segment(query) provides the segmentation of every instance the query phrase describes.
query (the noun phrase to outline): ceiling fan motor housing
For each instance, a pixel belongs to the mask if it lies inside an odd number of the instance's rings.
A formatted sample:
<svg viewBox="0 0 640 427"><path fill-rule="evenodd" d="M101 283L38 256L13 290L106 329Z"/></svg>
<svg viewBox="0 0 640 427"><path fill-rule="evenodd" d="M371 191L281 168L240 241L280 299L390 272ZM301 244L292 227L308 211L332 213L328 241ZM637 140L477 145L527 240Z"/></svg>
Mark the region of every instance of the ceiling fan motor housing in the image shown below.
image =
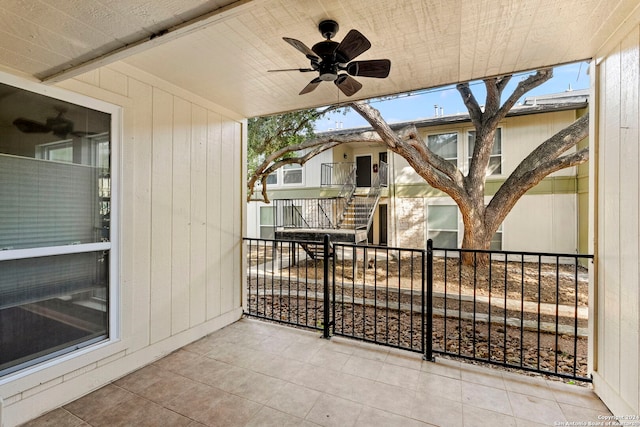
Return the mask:
<svg viewBox="0 0 640 427"><path fill-rule="evenodd" d="M339 26L337 22L333 20L324 20L319 23L319 30L323 37L328 40L332 39L339 30Z"/></svg>
<svg viewBox="0 0 640 427"><path fill-rule="evenodd" d="M323 81L335 81L338 76L338 71L337 64L326 61L324 61L319 64L319 79Z"/></svg>

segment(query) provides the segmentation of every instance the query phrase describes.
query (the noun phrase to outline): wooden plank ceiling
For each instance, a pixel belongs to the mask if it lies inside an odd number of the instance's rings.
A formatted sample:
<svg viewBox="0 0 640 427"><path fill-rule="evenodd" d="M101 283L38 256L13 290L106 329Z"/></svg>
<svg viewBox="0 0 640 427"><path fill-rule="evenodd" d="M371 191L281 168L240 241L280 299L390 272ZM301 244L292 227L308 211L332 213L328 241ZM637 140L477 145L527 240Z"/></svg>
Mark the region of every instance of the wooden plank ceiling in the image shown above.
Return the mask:
<svg viewBox="0 0 640 427"><path fill-rule="evenodd" d="M332 83L323 82L314 92L300 96L298 92L314 77L315 73L267 73L269 69L309 67L305 56L281 39L285 36L297 39L310 46L322 40L316 26L322 19L335 19L341 27L334 40L340 41L352 27L359 30L371 41L372 47L357 59L389 58L393 64L388 79L357 78L365 87L352 98L359 99L397 93L590 58L604 45L614 30L639 7L637 0L453 0L439 1L409 0L399 1L377 0L217 0L43 0L39 1L3 2L0 8L0 65L46 80L60 72L102 56L95 67L121 60L248 117L340 102L346 99ZM72 73L57 78L69 78Z"/></svg>

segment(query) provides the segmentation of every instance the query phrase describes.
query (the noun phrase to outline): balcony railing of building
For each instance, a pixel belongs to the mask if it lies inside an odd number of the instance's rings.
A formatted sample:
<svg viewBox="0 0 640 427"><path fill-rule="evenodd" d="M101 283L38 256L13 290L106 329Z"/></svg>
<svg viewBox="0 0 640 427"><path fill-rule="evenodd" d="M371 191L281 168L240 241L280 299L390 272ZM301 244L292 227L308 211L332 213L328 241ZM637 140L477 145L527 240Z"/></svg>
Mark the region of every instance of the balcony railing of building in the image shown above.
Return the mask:
<svg viewBox="0 0 640 427"><path fill-rule="evenodd" d="M327 235L323 242L317 242L325 255L312 260L302 248L311 242L245 239L248 266L246 315L321 331L324 336L338 335L421 353L429 361L436 355L445 355L586 382L591 381L587 368L588 330L588 267L593 257L589 255L433 248L430 240L426 250L364 246L330 242ZM469 266L463 261L473 259Z"/></svg>
<svg viewBox="0 0 640 427"><path fill-rule="evenodd" d="M340 188L337 195L332 197L318 198L279 199L274 200L276 216L276 228L293 229L305 228L310 229L368 230L371 225L375 209L379 201L382 186L386 185L387 173L387 163L380 162L377 173L373 175L372 182L365 195L356 195L356 171L354 163L333 163L321 165L321 182L323 186Z"/></svg>
<svg viewBox="0 0 640 427"><path fill-rule="evenodd" d="M352 182L355 184L355 180L352 180L352 176L355 172L355 164L352 162L341 162L339 163L325 163L321 164L321 186L328 187L340 187L346 184Z"/></svg>

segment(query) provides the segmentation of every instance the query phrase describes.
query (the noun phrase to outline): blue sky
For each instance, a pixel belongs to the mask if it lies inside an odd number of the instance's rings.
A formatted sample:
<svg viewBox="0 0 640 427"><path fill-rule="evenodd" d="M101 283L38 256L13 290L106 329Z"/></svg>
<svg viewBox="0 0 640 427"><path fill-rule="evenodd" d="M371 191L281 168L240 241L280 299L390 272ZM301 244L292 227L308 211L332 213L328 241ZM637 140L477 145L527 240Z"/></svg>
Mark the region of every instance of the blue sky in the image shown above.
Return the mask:
<svg viewBox="0 0 640 427"><path fill-rule="evenodd" d="M372 105L380 111L384 119L389 123L433 117L435 113L434 105L442 107L445 115L450 114L467 112L459 94L454 85L444 87L434 88L403 95L391 100L372 100ZM554 67L554 77L526 94L525 97L562 92L570 87L575 90L588 88L590 79L587 74L588 64L583 62ZM316 131L320 132L335 128L337 123L344 128L360 127L368 125L360 115L351 111L345 115L337 113L329 115L316 123ZM485 95L484 86L481 81L470 82L472 90L476 98L482 105ZM514 76L503 93L507 95L511 93L519 81L532 73L521 73ZM361 83L366 84L366 78L361 78Z"/></svg>

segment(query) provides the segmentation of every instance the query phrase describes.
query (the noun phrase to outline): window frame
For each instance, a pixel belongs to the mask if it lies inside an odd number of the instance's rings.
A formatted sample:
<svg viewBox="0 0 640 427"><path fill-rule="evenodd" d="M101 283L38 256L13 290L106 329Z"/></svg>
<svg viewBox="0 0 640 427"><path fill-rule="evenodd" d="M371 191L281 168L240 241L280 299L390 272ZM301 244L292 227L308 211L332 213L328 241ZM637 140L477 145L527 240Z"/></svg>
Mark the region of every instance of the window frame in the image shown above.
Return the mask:
<svg viewBox="0 0 640 427"><path fill-rule="evenodd" d="M276 206L260 205L258 211L258 234L260 239L275 239L276 221ZM263 223L263 209L266 211L271 211L271 224ZM273 236L269 237L263 236L263 228L271 228Z"/></svg>
<svg viewBox="0 0 640 427"><path fill-rule="evenodd" d="M288 187L302 187L305 185L305 181L304 166L296 163L292 163L279 168L275 171L267 176L267 186L277 188ZM285 173L287 169L287 166L293 166L288 168L288 170L293 171L300 171L301 179L300 183L285 183ZM262 186L261 181L256 181L256 188L261 188Z"/></svg>
<svg viewBox="0 0 640 427"><path fill-rule="evenodd" d="M287 164L278 170L279 174L278 180L281 184L279 185L288 187L289 186L304 186L304 171L303 166L296 163L290 163L292 164ZM291 171L300 172L300 182L290 183L285 182L286 171Z"/></svg>
<svg viewBox="0 0 640 427"><path fill-rule="evenodd" d="M108 290L108 330L106 338L89 340L74 348L69 348L49 354L24 365L18 365L0 377L0 385L41 370L53 367L72 359L93 354L90 360L97 360L121 350L120 346L112 346L116 343L122 343L122 334L120 272L120 201L122 196L121 189L120 153L122 137L122 123L123 110L121 106L56 87L46 86L0 71L0 83L50 98L75 104L85 108L109 114L111 118L110 131L110 181L111 188L109 241L72 245L0 250L0 261L7 261L50 256L105 251L109 251ZM107 351L98 351L107 347L111 349Z"/></svg>
<svg viewBox="0 0 640 427"><path fill-rule="evenodd" d="M426 240L430 239L429 238L430 232L437 231L451 232L455 231L456 235L456 248L451 248L454 249L459 248L461 243L461 218L459 209L457 205L450 200L444 201L436 200L432 200L426 204L426 234ZM438 207L448 207L455 208L456 214L456 229L445 229L431 228L429 220L429 209L435 206Z"/></svg>
<svg viewBox="0 0 640 427"><path fill-rule="evenodd" d="M69 161L65 160L55 160L51 158L51 154L54 150L62 148L73 148L73 141L69 139L63 139L63 140L36 145L36 156L35 158L44 160L62 162L73 162L73 158Z"/></svg>
<svg viewBox="0 0 640 427"><path fill-rule="evenodd" d="M443 135L456 135L456 158L450 157L443 157L446 161L454 165L455 167L460 168L460 143L459 145L461 135L457 129L452 131L444 131L428 133L425 136L425 142L428 148L436 154L441 155L434 151L429 145L429 137Z"/></svg>

